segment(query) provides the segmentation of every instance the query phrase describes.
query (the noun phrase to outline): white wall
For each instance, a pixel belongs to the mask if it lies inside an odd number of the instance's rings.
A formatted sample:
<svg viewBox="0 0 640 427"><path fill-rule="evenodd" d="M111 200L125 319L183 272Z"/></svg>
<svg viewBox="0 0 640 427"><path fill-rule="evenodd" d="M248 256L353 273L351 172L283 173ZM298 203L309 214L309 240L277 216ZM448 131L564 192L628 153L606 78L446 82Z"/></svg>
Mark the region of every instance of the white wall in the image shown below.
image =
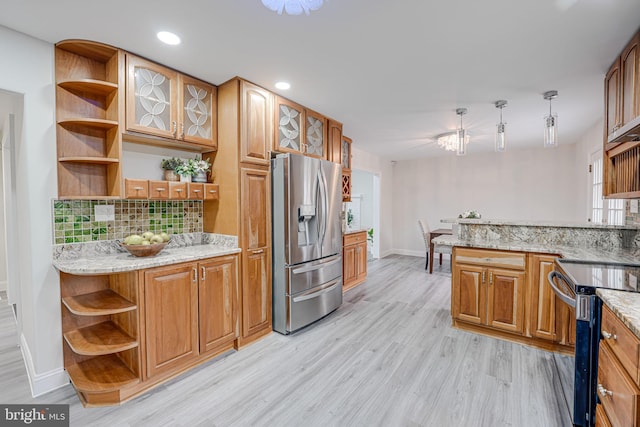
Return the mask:
<svg viewBox="0 0 640 427"><path fill-rule="evenodd" d="M25 359L33 393L37 395L65 384L67 379L63 369L61 338L59 276L52 265L51 200L57 192L55 122L54 51L52 45L0 26L0 49L5 60L0 68L0 89L19 93L24 95L23 120L18 130L19 137L16 149L18 209L20 216L18 223L10 225L17 228L19 236L18 254L20 261L18 267L20 294L19 320L22 329L21 346Z"/></svg>
<svg viewBox="0 0 640 427"><path fill-rule="evenodd" d="M352 170L358 170L370 172L380 177L380 229L376 237L379 241L380 256L384 257L392 253L393 245L393 214L392 209L393 199L393 171L391 162L376 155L361 150L357 148L357 141L354 141L352 148Z"/></svg>
<svg viewBox="0 0 640 427"><path fill-rule="evenodd" d="M485 218L531 220L585 221L577 204L583 202L587 187L576 178L576 145L561 145L554 149L545 148L521 150L509 150L504 153L493 153L477 154L458 157L454 154L435 158L405 161L398 161L394 168L393 191L393 252L423 256L424 244L419 232L417 219L426 220L432 229L451 226L440 222L441 218L452 218L467 210L477 210Z"/></svg>
<svg viewBox="0 0 640 427"><path fill-rule="evenodd" d="M352 194L361 194L360 205L360 228L368 229L373 227L373 173L359 170L352 170Z"/></svg>

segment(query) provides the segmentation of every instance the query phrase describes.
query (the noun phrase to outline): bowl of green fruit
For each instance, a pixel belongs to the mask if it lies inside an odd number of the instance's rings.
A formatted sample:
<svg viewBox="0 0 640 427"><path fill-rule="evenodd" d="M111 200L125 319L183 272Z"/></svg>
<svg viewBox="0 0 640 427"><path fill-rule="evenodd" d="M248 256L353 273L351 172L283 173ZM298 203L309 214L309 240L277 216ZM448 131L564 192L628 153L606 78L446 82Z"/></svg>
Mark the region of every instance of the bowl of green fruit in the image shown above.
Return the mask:
<svg viewBox="0 0 640 427"><path fill-rule="evenodd" d="M133 234L126 237L124 241L120 242L120 246L136 257L147 257L156 255L169 243L170 237L167 233L160 233L158 234L148 231L141 234Z"/></svg>

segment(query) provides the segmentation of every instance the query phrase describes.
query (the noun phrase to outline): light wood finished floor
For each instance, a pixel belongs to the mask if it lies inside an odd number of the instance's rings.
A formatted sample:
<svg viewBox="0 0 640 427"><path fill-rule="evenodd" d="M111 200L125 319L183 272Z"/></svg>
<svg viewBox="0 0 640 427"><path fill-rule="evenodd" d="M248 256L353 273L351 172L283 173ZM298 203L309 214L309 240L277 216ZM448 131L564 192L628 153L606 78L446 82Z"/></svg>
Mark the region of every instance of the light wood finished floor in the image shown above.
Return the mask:
<svg viewBox="0 0 640 427"><path fill-rule="evenodd" d="M10 309L0 300L0 403L70 403L71 426L443 426L530 426L561 427L570 425L573 359L450 328L450 270L446 262L431 275L424 271L424 258L392 256L369 263L368 282L346 293L344 304L333 314L293 336L284 336L274 333L239 352L231 353L191 371L140 397L117 407L83 409L70 385L35 399L31 398L25 370L16 342Z"/></svg>

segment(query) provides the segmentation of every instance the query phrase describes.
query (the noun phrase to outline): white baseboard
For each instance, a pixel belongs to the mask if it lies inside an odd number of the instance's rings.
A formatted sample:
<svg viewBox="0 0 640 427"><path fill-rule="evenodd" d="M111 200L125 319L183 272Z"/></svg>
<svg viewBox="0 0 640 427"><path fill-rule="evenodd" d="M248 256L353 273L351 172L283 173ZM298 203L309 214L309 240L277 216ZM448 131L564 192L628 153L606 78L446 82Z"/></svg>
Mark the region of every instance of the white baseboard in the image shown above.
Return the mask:
<svg viewBox="0 0 640 427"><path fill-rule="evenodd" d="M32 396L37 397L69 384L69 378L63 367L56 369L38 375L35 371L31 354L24 334L21 334L20 341L20 345L28 376Z"/></svg>
<svg viewBox="0 0 640 427"><path fill-rule="evenodd" d="M404 249L394 249L392 250L393 254L410 256L421 257L425 257L426 253L425 251L419 251Z"/></svg>

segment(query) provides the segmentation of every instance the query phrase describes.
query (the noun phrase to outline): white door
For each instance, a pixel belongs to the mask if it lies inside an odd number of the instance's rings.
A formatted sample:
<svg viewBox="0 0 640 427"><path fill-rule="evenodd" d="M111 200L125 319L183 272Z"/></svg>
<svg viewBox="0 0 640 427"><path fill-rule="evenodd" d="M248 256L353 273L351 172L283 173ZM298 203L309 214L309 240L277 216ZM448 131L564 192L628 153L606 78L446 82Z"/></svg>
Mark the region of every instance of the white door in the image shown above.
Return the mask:
<svg viewBox="0 0 640 427"><path fill-rule="evenodd" d="M590 176L591 187L590 196L591 202L589 216L589 220L594 223L616 225L624 225L625 217L625 209L624 200L620 199L603 199L603 161L602 150L597 150L590 155Z"/></svg>

